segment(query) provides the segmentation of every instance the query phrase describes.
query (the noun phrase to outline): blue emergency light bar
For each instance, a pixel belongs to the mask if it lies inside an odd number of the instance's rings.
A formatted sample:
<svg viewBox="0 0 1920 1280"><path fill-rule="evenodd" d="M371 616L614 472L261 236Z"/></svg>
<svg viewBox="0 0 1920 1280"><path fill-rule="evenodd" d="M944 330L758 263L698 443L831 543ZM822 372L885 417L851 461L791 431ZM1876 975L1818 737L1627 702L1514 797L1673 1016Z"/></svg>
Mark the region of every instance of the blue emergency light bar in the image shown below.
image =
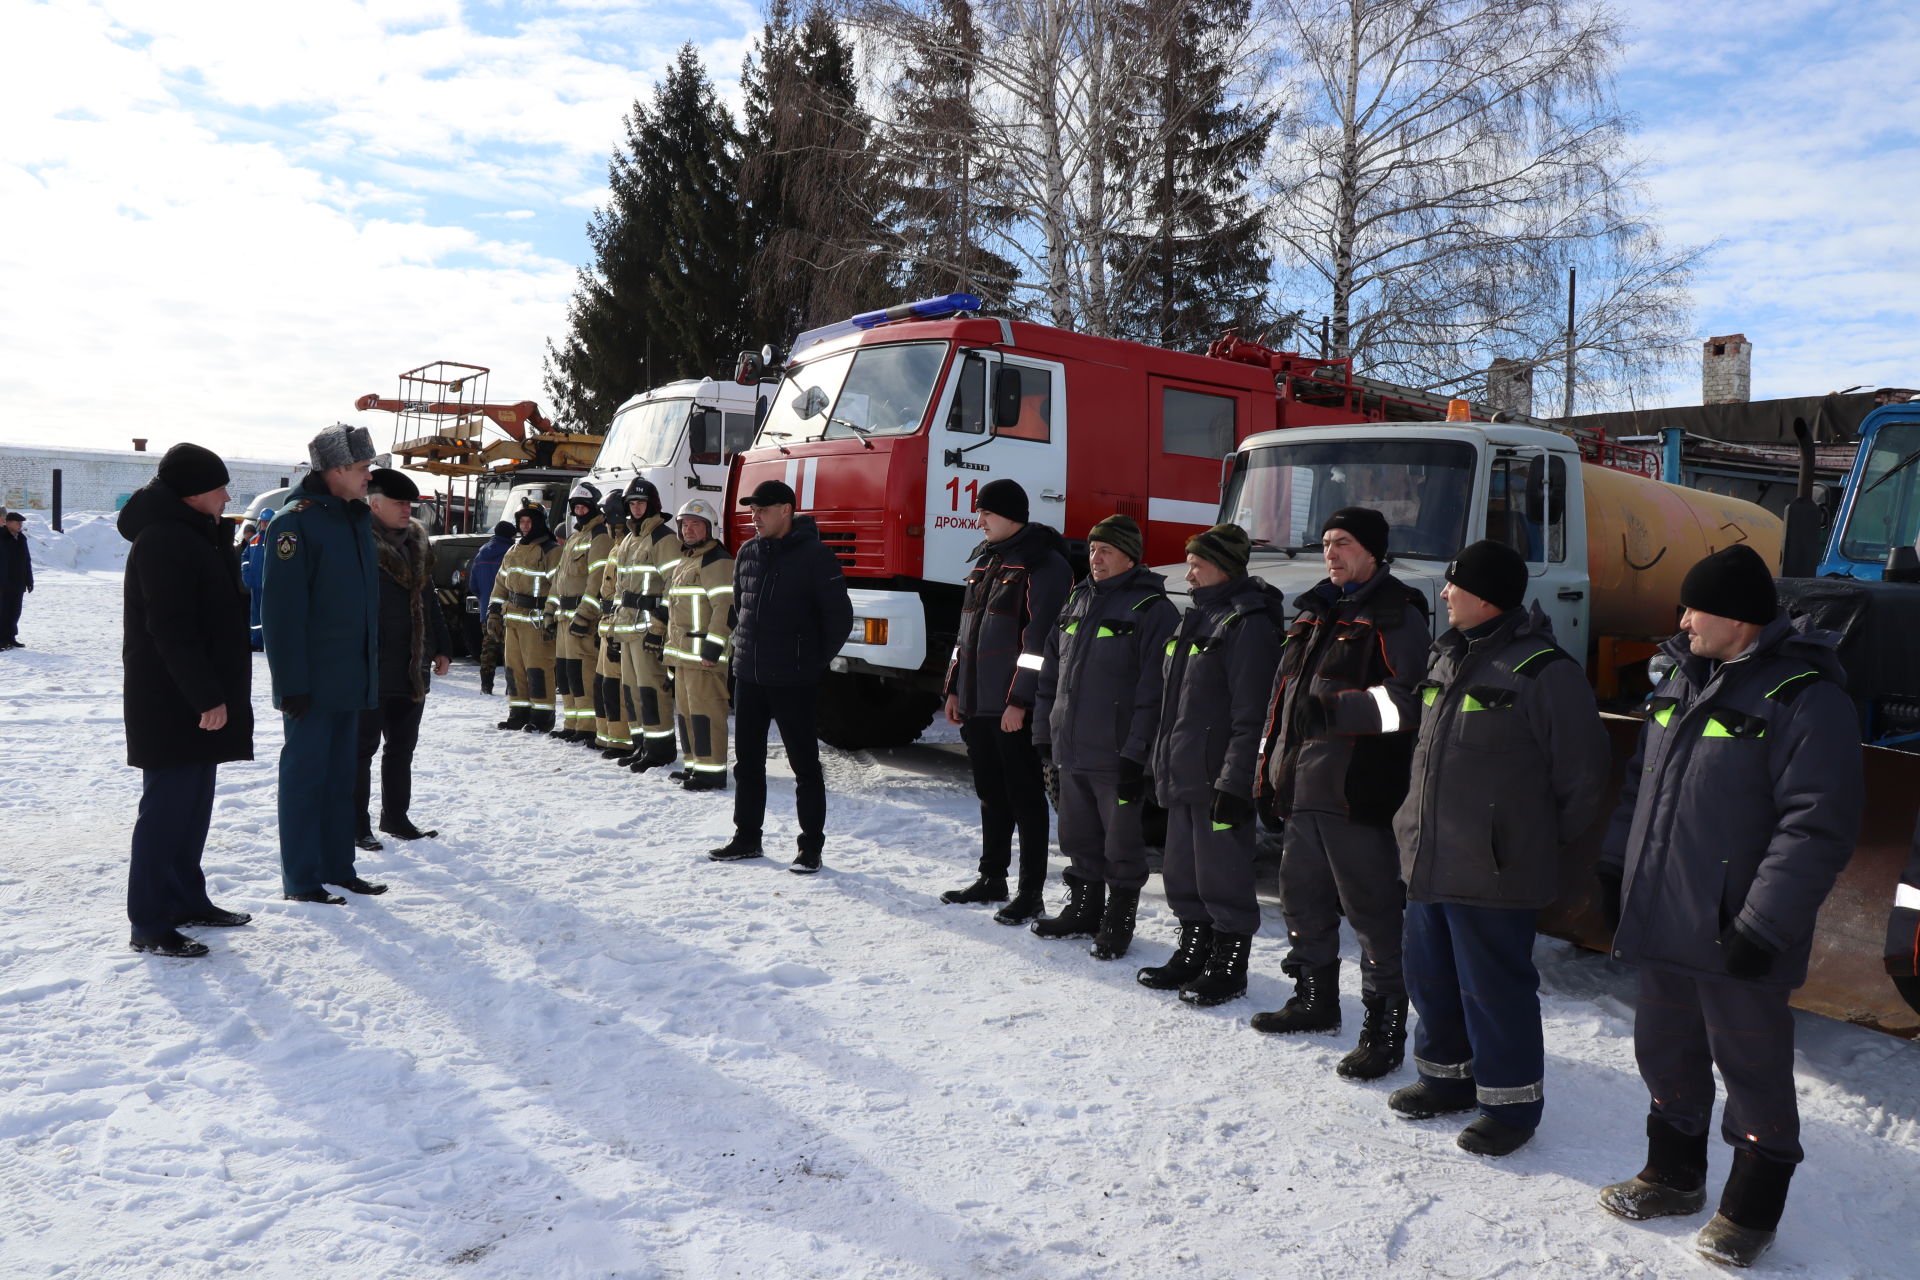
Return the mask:
<svg viewBox="0 0 1920 1280"><path fill-rule="evenodd" d="M965 293L954 293L900 304L885 309L856 314L849 322L858 329L867 330L892 322L913 319L934 319L962 312L981 310L982 302L979 297Z"/></svg>

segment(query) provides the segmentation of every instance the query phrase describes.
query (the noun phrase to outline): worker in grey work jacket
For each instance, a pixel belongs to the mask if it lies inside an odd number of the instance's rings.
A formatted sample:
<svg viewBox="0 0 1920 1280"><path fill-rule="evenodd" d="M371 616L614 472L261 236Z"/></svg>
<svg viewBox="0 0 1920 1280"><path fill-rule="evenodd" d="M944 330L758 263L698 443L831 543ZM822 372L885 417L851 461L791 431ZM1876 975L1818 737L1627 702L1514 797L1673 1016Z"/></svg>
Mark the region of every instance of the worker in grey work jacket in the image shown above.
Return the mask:
<svg viewBox="0 0 1920 1280"><path fill-rule="evenodd" d="M1466 548L1447 566L1442 594L1451 627L1437 640L1419 699L1422 708L1409 792L1393 823L1408 893L1402 966L1414 1012L1414 1063L1420 1079L1389 1096L1389 1107L1409 1118L1478 1110L1457 1143L1474 1154L1504 1157L1531 1138L1544 1110L1544 1050L1533 948L1539 910L1557 897L1561 850L1592 825L1609 776L1609 743L1581 664L1558 647L1539 605L1525 606L1529 567L1519 553L1503 543L1483 540Z"/></svg>
<svg viewBox="0 0 1920 1280"><path fill-rule="evenodd" d="M1073 865L1064 875L1069 902L1057 916L1032 922L1031 931L1044 939L1095 937L1089 954L1104 961L1124 957L1132 940L1140 891L1148 876L1141 817L1146 801L1146 771L1159 719L1164 647L1180 616L1166 595L1164 578L1140 565L1144 538L1135 520L1117 513L1096 524L1088 535L1089 574L1073 590L1046 642L1034 713L1034 743L1059 774L1058 827L1060 849Z"/></svg>

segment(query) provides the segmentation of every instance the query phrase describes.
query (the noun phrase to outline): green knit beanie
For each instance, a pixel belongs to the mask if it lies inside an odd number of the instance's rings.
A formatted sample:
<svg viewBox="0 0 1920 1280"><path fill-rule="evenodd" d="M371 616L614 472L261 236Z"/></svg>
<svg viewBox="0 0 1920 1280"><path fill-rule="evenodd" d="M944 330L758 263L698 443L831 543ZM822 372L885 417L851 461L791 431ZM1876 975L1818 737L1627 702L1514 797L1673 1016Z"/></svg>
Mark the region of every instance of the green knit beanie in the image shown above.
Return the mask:
<svg viewBox="0 0 1920 1280"><path fill-rule="evenodd" d="M1143 535L1136 521L1128 515L1116 513L1107 517L1095 525L1087 536L1088 542L1105 542L1137 564L1143 559Z"/></svg>
<svg viewBox="0 0 1920 1280"><path fill-rule="evenodd" d="M1231 579L1246 574L1251 548L1249 536L1240 526L1230 523L1223 523L1189 539L1185 546L1186 554L1198 556L1216 565Z"/></svg>

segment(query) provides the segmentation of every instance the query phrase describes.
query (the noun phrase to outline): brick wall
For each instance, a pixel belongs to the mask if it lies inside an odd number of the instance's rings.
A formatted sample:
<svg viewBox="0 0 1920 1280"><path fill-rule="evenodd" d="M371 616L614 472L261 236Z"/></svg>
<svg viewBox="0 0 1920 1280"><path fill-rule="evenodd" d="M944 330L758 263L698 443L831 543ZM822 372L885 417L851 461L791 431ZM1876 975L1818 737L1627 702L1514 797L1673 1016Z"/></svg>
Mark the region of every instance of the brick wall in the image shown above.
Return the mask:
<svg viewBox="0 0 1920 1280"><path fill-rule="evenodd" d="M1702 405L1747 403L1750 399L1752 347L1743 333L1708 338L1703 345L1702 384Z"/></svg>
<svg viewBox="0 0 1920 1280"><path fill-rule="evenodd" d="M64 512L109 512L117 510L133 492L150 481L158 469L161 454L151 452L72 450L16 445L0 445L0 507L51 514L53 471L62 472L62 507ZM231 510L242 510L253 497L297 480L306 466L239 459L226 459L230 474Z"/></svg>

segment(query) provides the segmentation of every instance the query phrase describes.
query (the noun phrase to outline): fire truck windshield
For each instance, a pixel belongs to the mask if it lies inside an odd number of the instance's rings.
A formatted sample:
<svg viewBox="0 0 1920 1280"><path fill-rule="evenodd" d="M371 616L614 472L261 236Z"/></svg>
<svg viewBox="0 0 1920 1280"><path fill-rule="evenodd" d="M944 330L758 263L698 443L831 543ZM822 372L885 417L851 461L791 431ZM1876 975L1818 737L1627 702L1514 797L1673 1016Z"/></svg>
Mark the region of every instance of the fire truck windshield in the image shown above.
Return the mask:
<svg viewBox="0 0 1920 1280"><path fill-rule="evenodd" d="M1848 560L1883 563L1892 547L1913 545L1920 530L1920 458L1913 457L1920 448L1920 421L1891 421L1879 426L1860 474L1860 483L1839 549Z"/></svg>
<svg viewBox="0 0 1920 1280"><path fill-rule="evenodd" d="M774 398L761 431L761 442L912 434L921 428L949 344L935 342L862 347L829 355L789 370Z"/></svg>
<svg viewBox="0 0 1920 1280"><path fill-rule="evenodd" d="M1390 525L1390 552L1395 556L1448 560L1462 548L1473 489L1476 457L1471 445L1458 441L1353 440L1271 445L1248 452L1234 470L1225 498L1226 519L1243 527L1256 544L1293 553L1319 553L1321 528L1326 517L1344 506L1364 506L1380 511Z"/></svg>
<svg viewBox="0 0 1920 1280"><path fill-rule="evenodd" d="M608 431L595 469L661 466L670 464L687 422L692 400L683 398L650 401L632 406L617 415Z"/></svg>

